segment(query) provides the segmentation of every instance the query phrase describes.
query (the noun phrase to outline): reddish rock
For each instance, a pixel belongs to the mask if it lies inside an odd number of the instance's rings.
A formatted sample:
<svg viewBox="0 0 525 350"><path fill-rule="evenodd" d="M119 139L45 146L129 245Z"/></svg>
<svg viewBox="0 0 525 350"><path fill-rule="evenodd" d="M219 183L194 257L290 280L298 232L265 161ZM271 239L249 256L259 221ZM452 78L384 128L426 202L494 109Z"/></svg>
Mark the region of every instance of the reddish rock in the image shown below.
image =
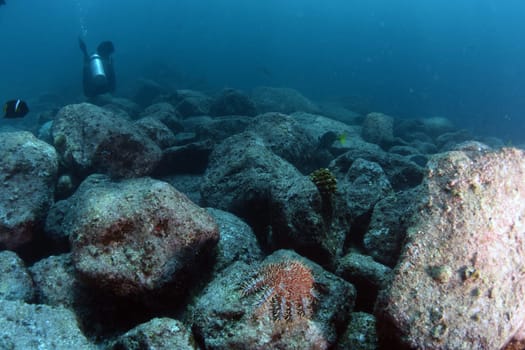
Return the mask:
<svg viewBox="0 0 525 350"><path fill-rule="evenodd" d="M155 290L180 277L181 271L199 258L204 259L214 250L209 248L217 243L219 236L218 228L215 222L207 212L193 203L184 195L167 183L147 178L127 180L120 182L110 182L106 176L94 175L87 178L81 185L73 197L68 200L70 205L62 224L72 243L73 260L77 273L90 284L118 295L140 294Z"/></svg>
<svg viewBox="0 0 525 350"><path fill-rule="evenodd" d="M407 233L407 242L399 262L394 271L393 280L378 298L375 311L378 321L379 335L383 344L391 346L397 340L399 348L436 349L501 349L519 329L525 318L525 280L524 276L525 254L525 154L518 149L502 149L496 153L455 151L435 156L428 164L428 174L422 186L426 195L422 197L421 205Z"/></svg>

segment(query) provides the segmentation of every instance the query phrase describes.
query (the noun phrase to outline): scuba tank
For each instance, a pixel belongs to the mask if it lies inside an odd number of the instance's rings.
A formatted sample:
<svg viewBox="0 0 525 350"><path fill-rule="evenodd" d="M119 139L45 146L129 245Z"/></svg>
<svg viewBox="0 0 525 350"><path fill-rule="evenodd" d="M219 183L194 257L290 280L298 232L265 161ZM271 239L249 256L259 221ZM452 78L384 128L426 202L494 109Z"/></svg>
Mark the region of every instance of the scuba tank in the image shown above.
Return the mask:
<svg viewBox="0 0 525 350"><path fill-rule="evenodd" d="M99 54L94 54L90 56L89 65L90 72L91 78L95 85L99 86L103 85L107 83L107 78L104 66L103 60Z"/></svg>

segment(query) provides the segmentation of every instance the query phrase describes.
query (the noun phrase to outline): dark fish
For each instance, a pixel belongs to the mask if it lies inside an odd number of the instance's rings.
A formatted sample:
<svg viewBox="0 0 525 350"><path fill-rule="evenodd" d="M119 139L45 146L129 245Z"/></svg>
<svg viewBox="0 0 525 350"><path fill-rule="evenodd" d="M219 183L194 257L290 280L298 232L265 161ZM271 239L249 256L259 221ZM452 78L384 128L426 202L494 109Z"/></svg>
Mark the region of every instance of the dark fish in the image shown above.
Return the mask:
<svg viewBox="0 0 525 350"><path fill-rule="evenodd" d="M5 0L0 0L0 5L6 5L6 4Z"/></svg>
<svg viewBox="0 0 525 350"><path fill-rule="evenodd" d="M5 103L4 108L4 114L5 112L4 118L21 118L25 116L29 111L27 104L23 101L19 99L15 100L10 100Z"/></svg>
<svg viewBox="0 0 525 350"><path fill-rule="evenodd" d="M338 134L333 131L329 131L325 133L318 139L319 142L318 147L321 148L326 149L332 146L332 145L338 138Z"/></svg>

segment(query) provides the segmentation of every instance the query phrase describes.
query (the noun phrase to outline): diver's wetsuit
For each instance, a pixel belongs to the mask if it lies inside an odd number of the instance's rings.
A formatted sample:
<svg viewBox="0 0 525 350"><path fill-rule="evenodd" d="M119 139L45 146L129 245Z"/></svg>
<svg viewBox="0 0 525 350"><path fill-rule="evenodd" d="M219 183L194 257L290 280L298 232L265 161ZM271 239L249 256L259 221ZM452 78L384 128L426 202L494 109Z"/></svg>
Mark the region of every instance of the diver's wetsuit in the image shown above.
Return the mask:
<svg viewBox="0 0 525 350"><path fill-rule="evenodd" d="M110 41L103 42L98 46L97 51L102 60L104 69L106 76L106 84L96 84L93 79L90 68L90 57L88 54L86 46L83 40L79 37L79 45L84 57L83 72L83 89L85 97L94 97L94 96L106 93L114 93L116 86L116 81L113 61L111 55L113 52L113 45Z"/></svg>

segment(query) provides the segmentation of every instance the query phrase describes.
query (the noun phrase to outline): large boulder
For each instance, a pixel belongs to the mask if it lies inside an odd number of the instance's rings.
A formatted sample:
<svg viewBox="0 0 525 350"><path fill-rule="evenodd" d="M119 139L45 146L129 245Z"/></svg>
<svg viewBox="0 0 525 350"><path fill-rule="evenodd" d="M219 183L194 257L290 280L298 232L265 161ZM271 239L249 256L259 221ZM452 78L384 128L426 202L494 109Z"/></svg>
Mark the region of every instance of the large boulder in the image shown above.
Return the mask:
<svg viewBox="0 0 525 350"><path fill-rule="evenodd" d="M143 107L145 107L152 104L154 100L164 93L166 93L166 88L157 82L153 80L147 79L139 79L137 82L137 87L133 99L136 103Z"/></svg>
<svg viewBox="0 0 525 350"><path fill-rule="evenodd" d="M286 113L287 114L300 111L304 112L313 113L318 112L318 107L312 102L298 91L292 88L272 87L257 87L252 93L252 98L256 106L259 113L274 112Z"/></svg>
<svg viewBox="0 0 525 350"><path fill-rule="evenodd" d="M351 251L339 260L336 272L337 275L352 283L357 288L357 294L356 307L362 310L372 310L378 291L387 285L391 273L391 269L375 261L369 256L360 254L354 251Z"/></svg>
<svg viewBox="0 0 525 350"><path fill-rule="evenodd" d="M144 131L147 136L156 143L159 148L164 149L173 146L176 142L174 134L166 125L157 118L150 116L141 118L133 123L137 126L137 127Z"/></svg>
<svg viewBox="0 0 525 350"><path fill-rule="evenodd" d="M410 219L417 207L417 203L414 199L419 197L420 185L409 190L392 193L378 201L373 208L372 214L362 241L362 244L366 252L377 261L391 267L395 266L398 259L402 245Z"/></svg>
<svg viewBox="0 0 525 350"><path fill-rule="evenodd" d="M43 226L48 209L52 204L58 168L58 158L54 149L48 144L38 139L28 132L6 132L1 134L0 151L0 182L2 189L0 193L0 247L12 249L30 241L35 233L39 231Z"/></svg>
<svg viewBox="0 0 525 350"><path fill-rule="evenodd" d="M52 128L53 143L59 154L61 162L71 171L85 176L95 172L107 174L114 177L137 177L150 174L161 158L161 150L139 127L128 120L107 110L88 103L83 103L64 106L57 115Z"/></svg>
<svg viewBox="0 0 525 350"><path fill-rule="evenodd" d="M0 299L11 300L18 300L28 302L32 302L34 297L34 285L30 275L21 258L14 252L7 250L0 252Z"/></svg>
<svg viewBox="0 0 525 350"><path fill-rule="evenodd" d="M216 143L218 143L228 137L241 132L245 130L252 120L252 117L244 116L224 116L220 117L199 116L195 117L190 117L183 120L184 131L194 133L197 138L202 140L209 139Z"/></svg>
<svg viewBox="0 0 525 350"><path fill-rule="evenodd" d="M88 100L89 102L94 104L98 106L103 106L107 110L113 111L117 114L122 114L134 118L140 113L141 108L138 104L131 100L126 98L121 97L117 97L110 94L105 94L101 95L98 95Z"/></svg>
<svg viewBox="0 0 525 350"><path fill-rule="evenodd" d="M111 343L108 349L125 349L129 350L152 349L192 350L198 349L194 338L190 330L181 322L170 318L165 317L161 318L155 318L130 330Z"/></svg>
<svg viewBox="0 0 525 350"><path fill-rule="evenodd" d="M356 125L349 125L337 120L321 115L302 112L296 112L289 115L298 121L302 128L316 140L320 141L325 134L329 132L334 133L336 137L333 141L338 142L344 147L347 142L353 142L356 140L362 142L361 135L361 127ZM325 145L330 147L331 145Z"/></svg>
<svg viewBox="0 0 525 350"><path fill-rule="evenodd" d="M328 349L335 344L339 330L348 322L355 301L355 290L351 284L325 270L320 266L302 257L291 251L279 250L266 258L262 264L251 266L239 261L222 271L207 286L196 298L190 309L190 317L195 333L201 336L200 348L212 349ZM277 309L284 312L288 317L279 313ZM307 308L308 312L300 313ZM290 306L287 311L285 305Z"/></svg>
<svg viewBox="0 0 525 350"><path fill-rule="evenodd" d="M207 213L167 183L147 178L125 180L121 182L114 182L102 175L92 175L83 182L73 196L67 200L67 205L56 205L53 210L65 211L60 215L53 214L55 218L62 216L61 227L70 238L75 269L82 279L96 288L106 290L118 295L134 295L156 290L178 278L182 278L181 273L199 258L203 259L208 258L219 238L218 228L214 221Z"/></svg>
<svg viewBox="0 0 525 350"><path fill-rule="evenodd" d="M335 121L341 122L347 125L357 125L361 123L363 116L359 113L353 110L344 107L338 102L327 102L325 101L319 106L320 110L320 114Z"/></svg>
<svg viewBox="0 0 525 350"><path fill-rule="evenodd" d="M394 118L390 116L386 115L382 113L373 112L366 115L363 121L362 138L368 142L374 143L383 146L388 145L392 143L394 139Z"/></svg>
<svg viewBox="0 0 525 350"><path fill-rule="evenodd" d="M393 192L392 188L385 173L377 163L358 158L353 162L345 176L338 181L338 189L342 192L354 219L360 216L369 214L377 202Z"/></svg>
<svg viewBox="0 0 525 350"><path fill-rule="evenodd" d="M181 132L184 128L181 123L181 120L174 106L169 103L165 102L160 102L151 105L144 109L140 115L142 117L149 117L154 118L161 122L174 132Z"/></svg>
<svg viewBox="0 0 525 350"><path fill-rule="evenodd" d="M393 280L378 298L375 310L381 342L391 347L398 343L396 348L417 349L501 349L520 329L525 319L525 281L523 277L525 260L525 153L516 149L503 149L496 152L455 151L437 155L429 161L425 180L423 184L424 194L415 200L419 205L407 234L407 242L393 274Z"/></svg>
<svg viewBox="0 0 525 350"><path fill-rule="evenodd" d="M192 116L205 115L210 115L210 108L213 101L210 97L203 93L199 91L191 90L186 90L177 90L175 94L171 97L169 101L174 105L176 109L178 114L184 118Z"/></svg>
<svg viewBox="0 0 525 350"><path fill-rule="evenodd" d="M40 304L44 304L52 306L63 306L71 309L79 304L79 302L86 299L86 293L81 289L81 284L76 278L75 271L70 253L58 255L53 255L38 261L29 268L31 274L31 278L35 286L36 302Z"/></svg>
<svg viewBox="0 0 525 350"><path fill-rule="evenodd" d="M211 140L207 139L207 140L200 141L169 147L163 150L162 158L155 172L155 175L191 174L202 174L205 170L207 166L209 156L214 145Z"/></svg>
<svg viewBox="0 0 525 350"><path fill-rule="evenodd" d="M90 343L82 333L79 326L75 315L73 312L62 307L53 307L45 305L27 304L20 301L11 301L0 299L0 330L1 348L6 349L23 350L27 349L60 350L72 349L81 350L94 350L98 348L95 345Z"/></svg>
<svg viewBox="0 0 525 350"><path fill-rule="evenodd" d="M231 213L216 209L208 208L207 211L215 220L219 226L220 238L217 247L218 252L216 262L214 265L214 270L219 271L227 267L237 261L242 261L248 264L261 260L263 255L253 231L245 222Z"/></svg>
<svg viewBox="0 0 525 350"><path fill-rule="evenodd" d="M290 163L300 170L307 172L310 167L311 160L314 156L317 145L317 140L313 138L297 120L290 116L279 113L265 113L253 118L246 130L257 134L263 141L266 147L276 154Z"/></svg>
<svg viewBox="0 0 525 350"><path fill-rule="evenodd" d="M392 153L387 153L375 144L364 142L349 142L347 151L336 158L330 164L330 169L332 169L338 178L343 177L348 171L354 162L360 158L372 162L377 163L385 173L393 189L397 191L404 190L414 187L420 184L423 177L423 167L414 162L407 157Z"/></svg>
<svg viewBox="0 0 525 350"><path fill-rule="evenodd" d="M256 108L254 103L243 93L234 89L225 89L217 96L213 102L210 107L210 114L214 116L240 115L247 116L254 116L256 113Z"/></svg>
<svg viewBox="0 0 525 350"><path fill-rule="evenodd" d="M351 312L351 320L344 332L339 339L336 349L341 350L355 349L364 350L378 350L378 342L376 330L376 321L373 315L363 312Z"/></svg>
<svg viewBox="0 0 525 350"><path fill-rule="evenodd" d="M444 117L431 117L427 118L423 118L419 120L422 124L424 128L424 132L429 135L433 137L437 137L440 135L450 132L452 132L457 129L452 122L448 119Z"/></svg>
<svg viewBox="0 0 525 350"><path fill-rule="evenodd" d="M201 194L204 205L232 212L243 218L253 227L261 242L268 246L283 248L293 248L310 258L325 263L333 262L336 257L341 256L344 240L350 225L349 215L344 202L339 196L334 196L333 201L324 201L316 186L309 177L300 173L296 168L265 146L265 140L253 132L245 132L226 139L213 150L201 187Z"/></svg>
<svg viewBox="0 0 525 350"><path fill-rule="evenodd" d="M366 147L371 144L364 141L361 137L361 126L353 125L349 125L337 120L320 115L302 112L296 112L290 115L300 124L302 129L312 137L317 143L317 147L314 161L317 167L327 167L330 162L335 156L339 155L352 148L361 147Z"/></svg>

